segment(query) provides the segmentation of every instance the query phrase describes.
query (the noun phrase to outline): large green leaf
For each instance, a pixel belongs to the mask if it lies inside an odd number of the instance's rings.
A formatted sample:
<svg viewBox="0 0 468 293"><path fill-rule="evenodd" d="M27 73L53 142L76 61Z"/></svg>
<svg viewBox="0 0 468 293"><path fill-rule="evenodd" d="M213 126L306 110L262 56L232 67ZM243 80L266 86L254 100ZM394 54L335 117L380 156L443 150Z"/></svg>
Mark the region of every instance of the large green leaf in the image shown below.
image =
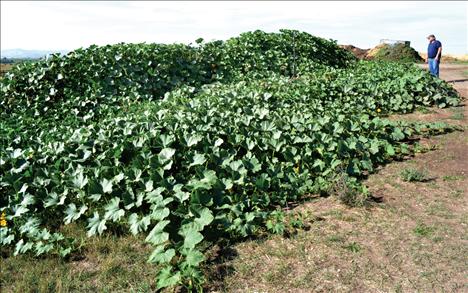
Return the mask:
<svg viewBox="0 0 468 293"><path fill-rule="evenodd" d="M82 172L79 172L75 177L72 182L73 182L74 186L79 189L83 189L86 185L88 183L88 179L84 176Z"/></svg>
<svg viewBox="0 0 468 293"><path fill-rule="evenodd" d="M203 172L203 178L199 179L194 178L193 180L192 178L188 184L189 188L190 186L193 190L202 189L210 189L217 181L217 179L216 172L212 170L207 170Z"/></svg>
<svg viewBox="0 0 468 293"><path fill-rule="evenodd" d="M150 232L146 238L145 241L150 243L154 245L159 245L165 242L169 239L169 235L168 233L163 231L164 227L166 227L170 222L171 221L165 220L157 223Z"/></svg>
<svg viewBox="0 0 468 293"><path fill-rule="evenodd" d="M105 211L104 219L109 220L109 219L115 222L119 221L125 214L125 210L119 208L120 198L116 198L111 199L109 203L104 207Z"/></svg>
<svg viewBox="0 0 468 293"><path fill-rule="evenodd" d="M166 163L168 161L172 158L176 151L175 149L169 148L163 148L159 154L159 159L162 164Z"/></svg>
<svg viewBox="0 0 468 293"><path fill-rule="evenodd" d="M71 203L67 208L65 212L66 216L64 219L65 224L68 224L76 220L88 210L88 208L86 205L82 205L79 210L74 203Z"/></svg>
<svg viewBox="0 0 468 293"><path fill-rule="evenodd" d="M88 226L87 224L88 231L87 233L88 237L98 234L102 234L104 230L108 229L107 228L106 224L105 226L106 220L104 219L100 219L99 213L98 212L94 212L94 214L92 218L88 219Z"/></svg>
<svg viewBox="0 0 468 293"><path fill-rule="evenodd" d="M203 235L195 229L193 228L189 228L179 231L180 235L184 237L183 247L188 249L192 249L199 243L203 240Z"/></svg>
<svg viewBox="0 0 468 293"><path fill-rule="evenodd" d="M178 271L174 273L172 272L172 268L171 266L167 266L160 271L157 277L157 287L158 289L177 285L181 280L181 275Z"/></svg>
<svg viewBox="0 0 468 293"><path fill-rule="evenodd" d="M108 180L105 178L101 181L100 185L101 184L102 189L104 193L110 193L112 192L112 188L113 184L111 180Z"/></svg>
<svg viewBox="0 0 468 293"><path fill-rule="evenodd" d="M164 246L157 246L153 251L149 257L148 262L161 264L164 263L169 263L175 255L175 250L173 249L164 250Z"/></svg>
<svg viewBox="0 0 468 293"><path fill-rule="evenodd" d="M131 233L135 235L139 233L139 232L146 231L151 222L151 217L149 216L145 216L140 218L136 213L132 213L129 218L128 221L130 225L130 229Z"/></svg>
<svg viewBox="0 0 468 293"><path fill-rule="evenodd" d="M189 266L197 267L204 259L204 254L197 250L189 250L186 255L185 263Z"/></svg>

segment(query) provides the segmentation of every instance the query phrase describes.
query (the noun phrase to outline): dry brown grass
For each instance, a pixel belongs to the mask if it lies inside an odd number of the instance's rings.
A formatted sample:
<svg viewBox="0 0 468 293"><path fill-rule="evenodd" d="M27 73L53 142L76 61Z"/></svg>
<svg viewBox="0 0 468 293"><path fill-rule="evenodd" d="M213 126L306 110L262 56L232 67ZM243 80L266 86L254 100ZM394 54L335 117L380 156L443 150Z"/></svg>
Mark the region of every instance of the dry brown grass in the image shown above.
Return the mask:
<svg viewBox="0 0 468 293"><path fill-rule="evenodd" d="M0 76L1 76L11 69L13 65L14 64L5 64L1 63L0 66Z"/></svg>
<svg viewBox="0 0 468 293"><path fill-rule="evenodd" d="M468 54L458 54L460 55L447 54L443 53L442 56L442 61L445 62L468 62ZM420 52L419 53L422 58L426 58L428 53Z"/></svg>
<svg viewBox="0 0 468 293"><path fill-rule="evenodd" d="M57 257L49 256L42 258L34 258L30 256L22 255L14 257L2 257L0 269L0 280L1 292L117 292L128 292L132 290L136 292L147 292L154 291L156 287L155 272L155 266L146 262L151 249L150 245L145 245L143 239L129 235L120 236L110 235L99 237L87 238L85 228L74 225L68 225L67 231L83 242L83 251L74 254L69 260L62 260Z"/></svg>

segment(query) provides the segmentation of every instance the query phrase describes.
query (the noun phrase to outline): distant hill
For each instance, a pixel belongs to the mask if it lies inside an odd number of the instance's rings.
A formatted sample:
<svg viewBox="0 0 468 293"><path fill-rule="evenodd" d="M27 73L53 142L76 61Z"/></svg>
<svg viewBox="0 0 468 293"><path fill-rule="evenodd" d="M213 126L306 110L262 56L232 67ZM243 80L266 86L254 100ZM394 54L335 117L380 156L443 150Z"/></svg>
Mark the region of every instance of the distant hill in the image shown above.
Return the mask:
<svg viewBox="0 0 468 293"><path fill-rule="evenodd" d="M13 49L8 49L6 50L1 50L1 58L18 59L38 59L54 53L66 54L70 51L66 50L35 50Z"/></svg>

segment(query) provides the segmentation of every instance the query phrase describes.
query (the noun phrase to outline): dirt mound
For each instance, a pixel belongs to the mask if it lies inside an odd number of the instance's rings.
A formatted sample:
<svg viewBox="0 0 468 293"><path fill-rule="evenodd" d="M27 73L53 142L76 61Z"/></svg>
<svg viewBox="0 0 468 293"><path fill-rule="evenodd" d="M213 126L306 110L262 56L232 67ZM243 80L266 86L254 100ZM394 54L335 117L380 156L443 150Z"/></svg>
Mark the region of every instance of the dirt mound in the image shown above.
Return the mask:
<svg viewBox="0 0 468 293"><path fill-rule="evenodd" d="M356 47L352 45L339 45L339 47L351 52L356 57L360 59L366 59L367 53L370 50L368 49L363 49Z"/></svg>

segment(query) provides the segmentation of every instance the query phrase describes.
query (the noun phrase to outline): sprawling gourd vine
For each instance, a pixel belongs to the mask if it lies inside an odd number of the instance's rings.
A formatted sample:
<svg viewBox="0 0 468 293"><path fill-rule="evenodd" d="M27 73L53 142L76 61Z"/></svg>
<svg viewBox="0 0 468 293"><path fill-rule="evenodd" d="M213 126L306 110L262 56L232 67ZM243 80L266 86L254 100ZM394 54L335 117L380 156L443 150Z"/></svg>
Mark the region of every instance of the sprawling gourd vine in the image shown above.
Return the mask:
<svg viewBox="0 0 468 293"><path fill-rule="evenodd" d="M338 166L344 168L349 175L357 177L394 157L412 152L405 141L415 134L432 133L449 129L447 125L392 122L381 116L391 113L409 113L419 106L456 106L460 98L450 85L409 64L359 62L333 42L296 31L284 30L279 33L250 32L229 40L205 43L199 39L198 45L127 44L79 49L66 55L17 66L0 81L2 96L0 104L0 211L5 214L0 231L0 243L14 254L20 253L69 255L74 250L74 240L63 234L61 227L74 222L85 223L89 236L99 235L116 226L135 234L144 233L154 249L148 260L159 265L158 287L180 284L195 286L204 281L198 265L204 261L202 245L205 238L245 237L264 225L272 211L307 194L326 191Z"/></svg>

